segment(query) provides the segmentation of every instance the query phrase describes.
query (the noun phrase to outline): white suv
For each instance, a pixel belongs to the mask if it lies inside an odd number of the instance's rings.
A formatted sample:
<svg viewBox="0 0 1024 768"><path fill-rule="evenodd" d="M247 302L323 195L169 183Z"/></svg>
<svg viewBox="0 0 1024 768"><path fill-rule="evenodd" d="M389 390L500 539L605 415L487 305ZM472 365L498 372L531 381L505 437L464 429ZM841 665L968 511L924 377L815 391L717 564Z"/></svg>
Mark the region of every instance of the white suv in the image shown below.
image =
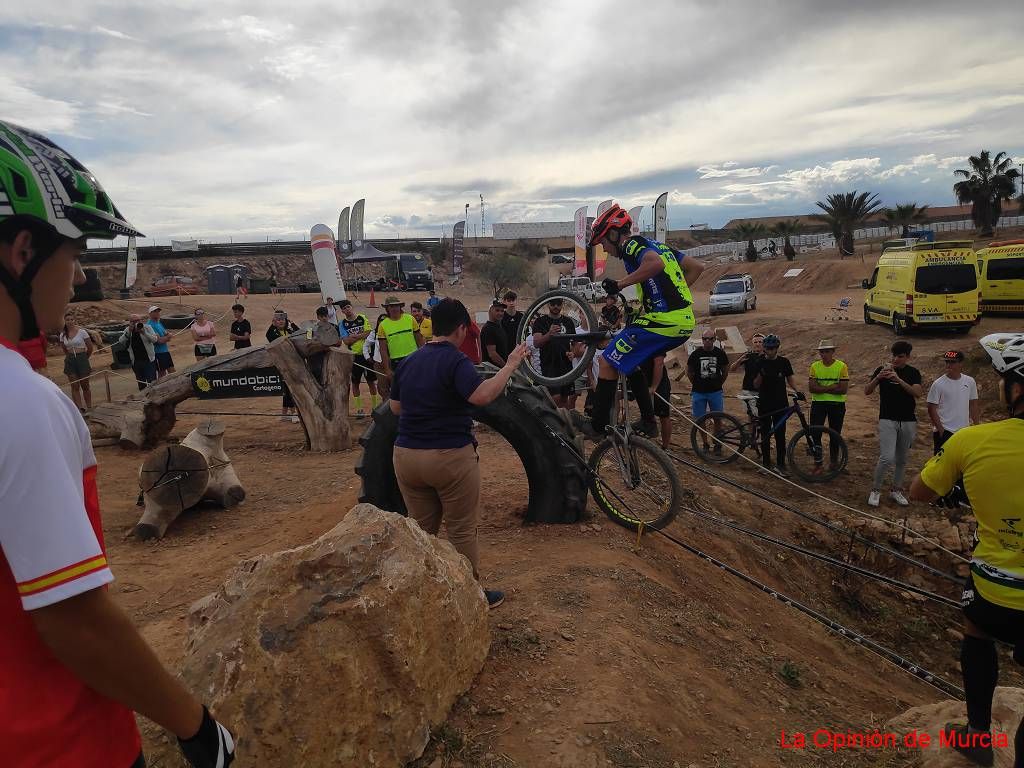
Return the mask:
<svg viewBox="0 0 1024 768"><path fill-rule="evenodd" d="M727 274L720 278L710 292L709 303L709 314L713 315L729 312L744 312L755 309L757 304L757 297L752 276L748 273L741 274Z"/></svg>

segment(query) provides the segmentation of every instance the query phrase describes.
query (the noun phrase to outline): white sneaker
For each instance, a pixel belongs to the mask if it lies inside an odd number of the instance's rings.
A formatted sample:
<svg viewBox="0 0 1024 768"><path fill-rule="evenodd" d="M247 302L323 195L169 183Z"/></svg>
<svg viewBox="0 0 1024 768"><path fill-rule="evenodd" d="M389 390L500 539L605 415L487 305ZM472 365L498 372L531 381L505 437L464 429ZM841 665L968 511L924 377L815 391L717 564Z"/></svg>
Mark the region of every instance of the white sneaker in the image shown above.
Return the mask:
<svg viewBox="0 0 1024 768"><path fill-rule="evenodd" d="M869 494L867 501L868 505L872 507L878 507L880 503L881 493L876 490L872 490Z"/></svg>
<svg viewBox="0 0 1024 768"><path fill-rule="evenodd" d="M297 415L292 415L291 418L292 423L299 423L301 418Z"/></svg>
<svg viewBox="0 0 1024 768"><path fill-rule="evenodd" d="M891 491L889 495L891 500L895 502L898 505L904 507L909 506L909 502L901 490L898 489Z"/></svg>

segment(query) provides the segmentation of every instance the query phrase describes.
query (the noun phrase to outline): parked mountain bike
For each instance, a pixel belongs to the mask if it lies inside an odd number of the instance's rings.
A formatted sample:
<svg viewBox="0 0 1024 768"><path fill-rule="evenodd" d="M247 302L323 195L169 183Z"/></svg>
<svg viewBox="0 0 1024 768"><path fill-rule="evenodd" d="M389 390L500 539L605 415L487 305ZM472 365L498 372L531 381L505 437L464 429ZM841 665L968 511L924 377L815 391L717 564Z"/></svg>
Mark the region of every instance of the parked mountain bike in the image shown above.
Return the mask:
<svg viewBox="0 0 1024 768"><path fill-rule="evenodd" d="M679 512L682 496L682 487L671 460L659 446L635 432L631 426L625 376L620 375L616 421L609 426L605 437L592 452L588 461L588 481L593 498L605 514L617 524L635 530L640 527L659 529L667 525ZM553 300L562 300L560 316L571 320L575 332L554 334L551 341L569 342L564 371L558 375L545 375L531 355L524 360L523 370L535 383L552 388L570 385L590 370L598 346L613 335L607 330L600 330L594 311L581 295L565 290L551 290L538 297L526 310L518 331L516 343L524 343L531 334L534 323L545 314ZM630 310L621 294L619 300L625 312Z"/></svg>
<svg viewBox="0 0 1024 768"><path fill-rule="evenodd" d="M834 479L845 469L848 459L847 445L839 433L828 427L808 424L800 404L805 398L801 393L791 393L792 405L770 413L773 424L772 435L795 413L802 427L788 442L787 457L789 468L805 482L826 482ZM749 423L745 424L730 414L723 412L710 412L698 419L691 431L691 444L695 452L707 463L725 464L734 461L747 447L751 447L756 455L761 459L761 424L754 408L757 398L753 396L739 396L746 406Z"/></svg>

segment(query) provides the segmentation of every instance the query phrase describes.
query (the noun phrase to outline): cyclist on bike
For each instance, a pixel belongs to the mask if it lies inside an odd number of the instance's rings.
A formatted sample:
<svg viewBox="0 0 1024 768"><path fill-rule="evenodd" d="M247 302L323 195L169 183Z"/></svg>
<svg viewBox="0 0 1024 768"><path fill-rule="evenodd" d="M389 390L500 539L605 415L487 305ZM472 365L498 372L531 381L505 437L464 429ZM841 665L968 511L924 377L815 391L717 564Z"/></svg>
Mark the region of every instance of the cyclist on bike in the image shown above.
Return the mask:
<svg viewBox="0 0 1024 768"><path fill-rule="evenodd" d="M930 502L949 493L961 477L977 520L977 540L962 597L964 631L960 659L966 697L967 724L948 724L945 729L957 749L979 765L993 765L992 739L990 733L993 696L998 679L998 656L993 637L1014 646L1013 660L1024 664L1024 532L1019 524L1024 514L1024 485L1020 481L1021 456L1024 445L1024 333L995 333L979 340L1001 378L1000 400L1006 404L1010 418L959 429L938 450L911 485L910 498ZM1020 725L1015 736L1016 766L1024 765L1024 723Z"/></svg>
<svg viewBox="0 0 1024 768"><path fill-rule="evenodd" d="M627 319L625 327L615 335L600 357L592 422L580 417L576 425L587 437L602 438L609 423L616 394L618 374L625 374L641 414L641 420L634 428L651 437L657 436L657 422L650 392L640 367L646 360L680 346L689 338L696 324L692 308L693 300L689 286L703 271L703 266L692 257L681 255L665 244L637 235L631 235L632 219L619 205L613 205L594 221L589 246L601 245L606 252L623 261L627 275L618 281L608 277L601 283L607 293L613 296L629 285L636 285L642 309L639 315Z"/></svg>

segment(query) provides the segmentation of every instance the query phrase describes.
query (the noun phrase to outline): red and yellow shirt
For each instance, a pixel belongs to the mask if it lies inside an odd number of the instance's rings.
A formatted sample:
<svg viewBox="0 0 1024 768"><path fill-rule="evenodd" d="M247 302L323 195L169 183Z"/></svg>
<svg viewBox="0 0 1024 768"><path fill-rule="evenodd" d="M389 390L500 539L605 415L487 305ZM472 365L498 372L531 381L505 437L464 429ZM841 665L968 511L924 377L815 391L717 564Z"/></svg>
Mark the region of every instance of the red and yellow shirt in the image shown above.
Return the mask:
<svg viewBox="0 0 1024 768"><path fill-rule="evenodd" d="M44 766L73 766L77 768L128 768L140 753L140 739L132 711L86 686L53 656L36 632L30 612L103 586L113 580L104 548L96 482L96 462L87 428L73 403L51 381L33 372L25 359L0 338L0 550L0 754L9 768L40 768Z"/></svg>

